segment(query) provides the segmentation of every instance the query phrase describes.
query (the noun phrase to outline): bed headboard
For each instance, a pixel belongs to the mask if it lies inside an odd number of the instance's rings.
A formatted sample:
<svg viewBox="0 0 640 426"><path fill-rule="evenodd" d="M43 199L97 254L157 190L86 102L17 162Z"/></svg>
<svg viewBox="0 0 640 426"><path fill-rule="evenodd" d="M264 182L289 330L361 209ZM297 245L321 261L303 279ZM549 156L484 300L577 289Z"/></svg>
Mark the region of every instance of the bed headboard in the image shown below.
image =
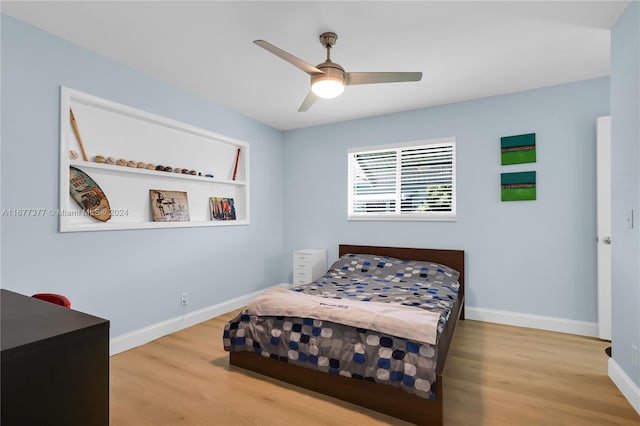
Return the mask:
<svg viewBox="0 0 640 426"><path fill-rule="evenodd" d="M347 245L339 244L339 256L350 253L357 254L366 254L383 255L403 259L429 261L442 264L450 267L456 270L460 273L459 281L462 288L464 285L464 250L450 250L428 249L411 248L376 246L352 245Z"/></svg>

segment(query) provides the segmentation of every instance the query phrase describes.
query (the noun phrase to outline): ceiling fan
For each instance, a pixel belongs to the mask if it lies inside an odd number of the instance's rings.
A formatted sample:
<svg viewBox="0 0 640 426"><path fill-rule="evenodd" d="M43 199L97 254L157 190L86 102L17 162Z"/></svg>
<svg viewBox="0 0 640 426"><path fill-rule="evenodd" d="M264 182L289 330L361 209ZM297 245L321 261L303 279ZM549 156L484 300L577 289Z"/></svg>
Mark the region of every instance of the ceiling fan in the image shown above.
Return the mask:
<svg viewBox="0 0 640 426"><path fill-rule="evenodd" d="M312 104L320 98L329 99L339 96L343 92L346 85L420 81L422 76L422 72L345 72L341 66L330 59L330 50L334 45L338 36L332 32L326 32L320 35L320 42L327 50L327 56L325 62L314 66L264 40L255 40L254 43L309 74L311 81L311 90L298 109L299 112L307 111Z"/></svg>

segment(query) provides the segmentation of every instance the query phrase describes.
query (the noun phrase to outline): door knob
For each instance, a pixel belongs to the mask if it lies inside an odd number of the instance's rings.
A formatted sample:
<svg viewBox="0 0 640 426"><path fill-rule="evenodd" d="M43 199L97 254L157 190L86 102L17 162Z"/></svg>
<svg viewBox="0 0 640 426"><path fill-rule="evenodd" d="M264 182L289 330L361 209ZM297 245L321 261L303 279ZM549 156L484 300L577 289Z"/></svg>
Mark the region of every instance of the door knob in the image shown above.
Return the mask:
<svg viewBox="0 0 640 426"><path fill-rule="evenodd" d="M607 244L611 244L612 240L611 241L611 237L605 237L603 240L604 243Z"/></svg>

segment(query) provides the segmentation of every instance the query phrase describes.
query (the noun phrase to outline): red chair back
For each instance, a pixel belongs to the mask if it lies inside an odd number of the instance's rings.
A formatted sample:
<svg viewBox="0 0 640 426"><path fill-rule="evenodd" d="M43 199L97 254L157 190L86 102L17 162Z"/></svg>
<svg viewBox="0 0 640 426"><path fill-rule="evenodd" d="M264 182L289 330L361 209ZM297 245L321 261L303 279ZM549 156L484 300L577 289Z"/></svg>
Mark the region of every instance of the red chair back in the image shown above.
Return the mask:
<svg viewBox="0 0 640 426"><path fill-rule="evenodd" d="M68 308L72 307L69 299L63 295L50 293L38 293L31 296L34 298L42 300L62 306Z"/></svg>

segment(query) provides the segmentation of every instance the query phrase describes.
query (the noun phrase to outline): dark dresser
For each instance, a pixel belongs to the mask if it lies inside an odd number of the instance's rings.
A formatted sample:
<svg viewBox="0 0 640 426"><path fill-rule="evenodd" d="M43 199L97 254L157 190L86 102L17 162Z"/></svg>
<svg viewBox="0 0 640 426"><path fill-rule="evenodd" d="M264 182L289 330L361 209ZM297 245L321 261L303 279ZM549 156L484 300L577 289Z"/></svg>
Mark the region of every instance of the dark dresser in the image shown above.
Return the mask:
<svg viewBox="0 0 640 426"><path fill-rule="evenodd" d="M2 426L40 425L89 426L109 426L109 322L110 321L3 289L0 292L1 303L0 320L1 368L0 372L1 382L0 394L1 400L0 414Z"/></svg>

